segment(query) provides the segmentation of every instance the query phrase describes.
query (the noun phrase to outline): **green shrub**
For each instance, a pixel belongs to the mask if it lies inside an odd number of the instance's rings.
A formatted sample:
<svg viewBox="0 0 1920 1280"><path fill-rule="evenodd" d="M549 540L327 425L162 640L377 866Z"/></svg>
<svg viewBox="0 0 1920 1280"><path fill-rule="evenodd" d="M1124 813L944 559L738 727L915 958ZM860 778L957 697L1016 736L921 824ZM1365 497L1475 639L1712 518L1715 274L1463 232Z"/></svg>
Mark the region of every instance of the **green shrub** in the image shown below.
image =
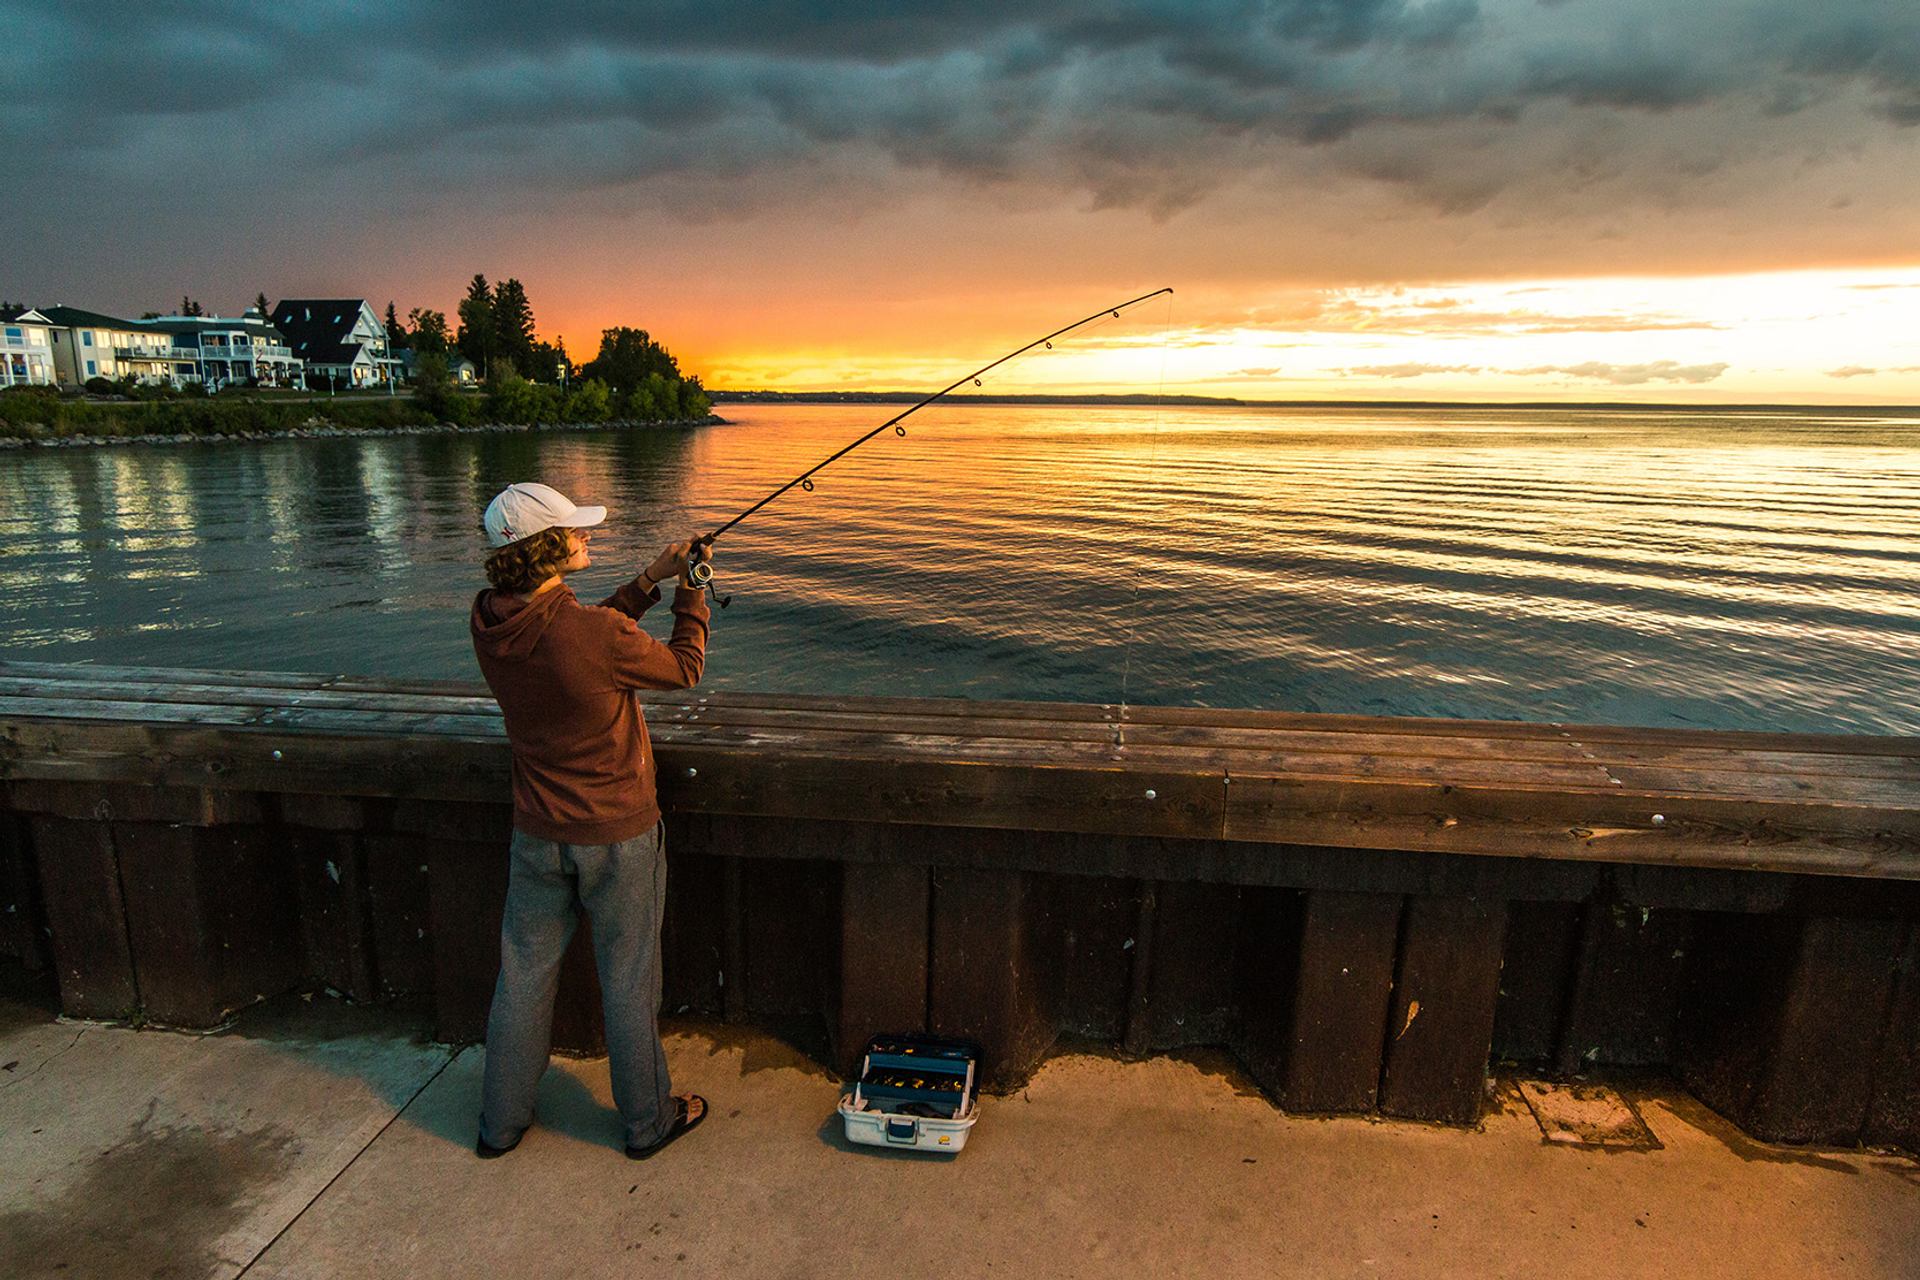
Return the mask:
<svg viewBox="0 0 1920 1280"><path fill-rule="evenodd" d="M567 397L563 410L563 417L570 422L603 422L609 419L612 413L612 398L606 384L598 379L588 379L575 387Z"/></svg>
<svg viewBox="0 0 1920 1280"><path fill-rule="evenodd" d="M690 379L683 382L681 388L681 396L680 417L684 420L697 420L710 416L712 411L710 398L697 380Z"/></svg>
<svg viewBox="0 0 1920 1280"><path fill-rule="evenodd" d="M121 389L114 381L104 377L95 376L87 379L84 384L84 388L87 393L92 395L103 396L118 394Z"/></svg>
<svg viewBox="0 0 1920 1280"><path fill-rule="evenodd" d="M520 424L537 422L541 399L534 384L510 370L498 374L490 380L486 403L488 419L495 422Z"/></svg>

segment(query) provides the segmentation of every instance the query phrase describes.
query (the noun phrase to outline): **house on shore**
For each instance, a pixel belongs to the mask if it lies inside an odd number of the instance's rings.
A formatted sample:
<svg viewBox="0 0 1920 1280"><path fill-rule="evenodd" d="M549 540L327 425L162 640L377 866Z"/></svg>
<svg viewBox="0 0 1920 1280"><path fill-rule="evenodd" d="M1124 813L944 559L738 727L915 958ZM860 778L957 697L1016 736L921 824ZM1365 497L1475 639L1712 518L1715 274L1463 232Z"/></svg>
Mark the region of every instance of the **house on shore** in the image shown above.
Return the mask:
<svg viewBox="0 0 1920 1280"><path fill-rule="evenodd" d="M0 335L0 387L42 385L54 385L55 367L51 343L51 331L48 318L32 308L7 308L0 316L5 329Z"/></svg>
<svg viewBox="0 0 1920 1280"><path fill-rule="evenodd" d="M271 310L271 324L287 336L292 355L304 362L307 386L318 389L338 390L394 385L402 376L401 362L390 352L388 332L370 302L364 299L283 299Z"/></svg>
<svg viewBox="0 0 1920 1280"><path fill-rule="evenodd" d="M257 307L249 307L240 318L168 315L141 322L143 328L170 335L174 349L196 351L197 377L213 391L232 384L285 387L300 386L304 363L292 352L286 336L271 324Z"/></svg>
<svg viewBox="0 0 1920 1280"><path fill-rule="evenodd" d="M449 376L458 387L469 388L478 383L478 371L473 361L456 351L449 351L444 356ZM409 382L414 381L416 364L420 353L410 349L402 349L397 355L404 379Z"/></svg>
<svg viewBox="0 0 1920 1280"><path fill-rule="evenodd" d="M302 363L290 352L284 337L255 309L238 318L207 316L167 316L135 321L58 304L35 312L47 326L53 378L60 385L81 387L94 378L180 385L199 382L213 392L229 385L298 386Z"/></svg>
<svg viewBox="0 0 1920 1280"><path fill-rule="evenodd" d="M93 377L117 381L127 377L142 382L179 383L199 380L196 351L176 349L172 335L134 321L76 307L56 305L39 309L49 324L56 380L62 386L80 387Z"/></svg>

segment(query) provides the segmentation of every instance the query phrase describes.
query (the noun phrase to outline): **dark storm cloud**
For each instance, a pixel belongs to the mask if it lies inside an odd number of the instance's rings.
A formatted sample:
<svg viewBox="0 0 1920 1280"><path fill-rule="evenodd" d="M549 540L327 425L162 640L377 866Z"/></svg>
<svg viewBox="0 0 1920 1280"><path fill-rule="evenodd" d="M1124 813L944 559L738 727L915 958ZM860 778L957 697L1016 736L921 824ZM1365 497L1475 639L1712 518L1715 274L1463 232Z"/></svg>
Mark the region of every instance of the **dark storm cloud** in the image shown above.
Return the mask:
<svg viewBox="0 0 1920 1280"><path fill-rule="evenodd" d="M143 199L142 182L189 178L184 205L210 207L272 183L333 189L343 174L458 204L464 192L520 184L529 192L615 186L662 173L741 182L733 199L779 200L783 177L831 163L850 171L928 171L966 183L1078 194L1096 206L1136 206L1171 214L1238 177L1286 173L1304 157L1392 185L1443 211L1470 213L1515 183L1559 170L1575 181L1637 173L1671 200L1723 161L1696 148L1677 166L1654 122L1693 109L1722 109L1742 135L1721 140L1728 153L1748 155L1777 120L1851 93L1862 96L1861 129L1920 124L1920 8L1905 0L1735 0L1687 5L1651 0L1542 5L1526 0L1140 0L1115 4L936 0L909 6L879 3L462 3L154 4L119 7L104 25L94 10L0 1L9 30L0 114L21 189L52 188L46 199ZM1589 146L1577 142L1580 113L1632 114L1645 137Z"/></svg>

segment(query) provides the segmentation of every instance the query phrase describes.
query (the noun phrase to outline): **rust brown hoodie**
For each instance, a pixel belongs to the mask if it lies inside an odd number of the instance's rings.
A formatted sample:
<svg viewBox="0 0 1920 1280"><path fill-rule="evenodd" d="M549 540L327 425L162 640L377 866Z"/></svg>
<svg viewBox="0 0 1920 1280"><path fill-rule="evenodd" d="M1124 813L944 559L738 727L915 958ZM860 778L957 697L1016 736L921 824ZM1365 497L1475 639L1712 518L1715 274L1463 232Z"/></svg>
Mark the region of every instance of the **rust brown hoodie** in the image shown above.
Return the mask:
<svg viewBox="0 0 1920 1280"><path fill-rule="evenodd" d="M700 590L676 587L671 638L663 644L639 628L637 621L660 597L658 590L642 591L637 577L598 606L582 606L565 583L524 600L491 589L478 593L471 612L471 632L481 671L503 712L513 758L515 827L531 835L570 844L609 844L644 834L659 821L654 764L646 722L633 690L691 688L702 674L710 613Z"/></svg>

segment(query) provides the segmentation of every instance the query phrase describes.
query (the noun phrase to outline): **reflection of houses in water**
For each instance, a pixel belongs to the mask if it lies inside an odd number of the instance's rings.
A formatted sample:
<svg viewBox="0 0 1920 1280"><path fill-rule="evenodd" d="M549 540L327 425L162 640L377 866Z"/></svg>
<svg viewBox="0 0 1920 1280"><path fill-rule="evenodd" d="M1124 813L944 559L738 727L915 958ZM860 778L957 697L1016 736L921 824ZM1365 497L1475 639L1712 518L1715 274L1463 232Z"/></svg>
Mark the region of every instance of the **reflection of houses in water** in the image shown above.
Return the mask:
<svg viewBox="0 0 1920 1280"><path fill-rule="evenodd" d="M287 336L294 354L304 361L309 387L339 390L394 384L401 377L400 361L390 352L388 332L371 304L366 299L283 299L273 308L272 323Z"/></svg>

